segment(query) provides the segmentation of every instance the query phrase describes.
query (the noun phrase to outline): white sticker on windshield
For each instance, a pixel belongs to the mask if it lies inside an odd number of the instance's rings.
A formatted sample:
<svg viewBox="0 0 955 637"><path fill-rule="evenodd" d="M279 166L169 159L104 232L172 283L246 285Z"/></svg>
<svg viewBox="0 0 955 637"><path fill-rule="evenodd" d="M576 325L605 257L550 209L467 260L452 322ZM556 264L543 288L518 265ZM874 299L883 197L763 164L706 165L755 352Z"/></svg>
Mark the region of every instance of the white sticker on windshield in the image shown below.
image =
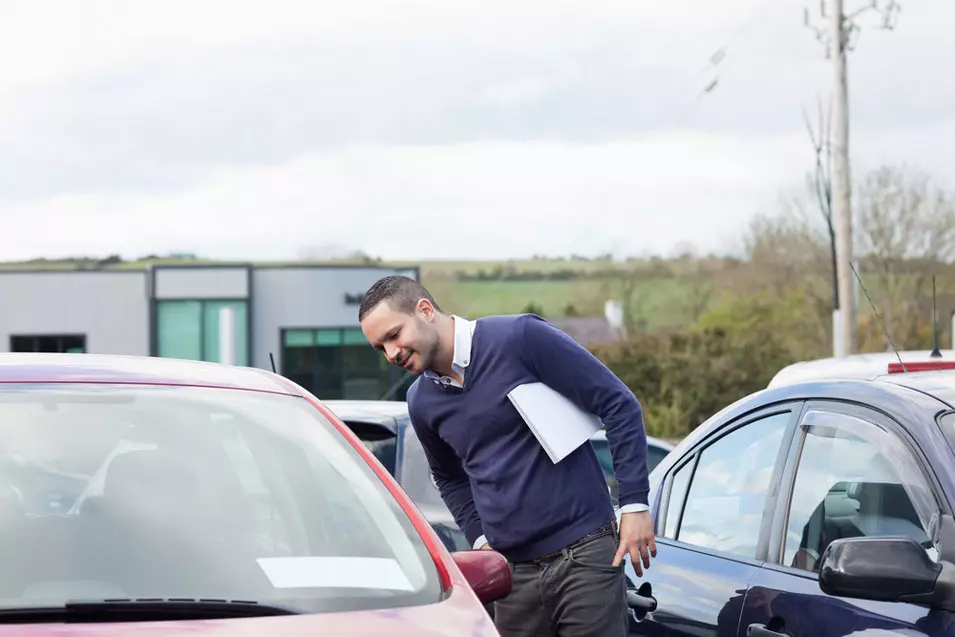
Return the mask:
<svg viewBox="0 0 955 637"><path fill-rule="evenodd" d="M279 588L357 588L414 591L412 584L396 560L384 558L307 556L301 557L259 558L258 563L274 587Z"/></svg>

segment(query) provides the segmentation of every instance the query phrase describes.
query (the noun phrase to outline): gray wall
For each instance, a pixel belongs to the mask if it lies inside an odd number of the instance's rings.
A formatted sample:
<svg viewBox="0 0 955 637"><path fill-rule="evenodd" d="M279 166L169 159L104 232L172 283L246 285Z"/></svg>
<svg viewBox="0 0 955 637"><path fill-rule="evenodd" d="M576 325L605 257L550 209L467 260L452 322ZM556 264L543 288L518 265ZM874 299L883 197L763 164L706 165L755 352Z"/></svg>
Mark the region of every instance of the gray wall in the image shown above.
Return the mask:
<svg viewBox="0 0 955 637"><path fill-rule="evenodd" d="M281 353L280 330L284 328L339 327L358 326L357 314L358 306L345 304L345 294L361 295L380 277L395 273L416 277L415 270L397 270L389 268L262 268L253 271L252 309L254 350L250 356L251 365L270 370L269 352L274 355L277 369L281 373Z"/></svg>
<svg viewBox="0 0 955 637"><path fill-rule="evenodd" d="M61 334L68 333L86 334L87 352L105 354L149 355L149 313L147 273L142 271L120 272L66 272L0 272L0 352L9 352L11 335Z"/></svg>
<svg viewBox="0 0 955 637"><path fill-rule="evenodd" d="M179 268L160 267L155 268L155 295L157 299L229 299L246 298L248 294L248 267Z"/></svg>

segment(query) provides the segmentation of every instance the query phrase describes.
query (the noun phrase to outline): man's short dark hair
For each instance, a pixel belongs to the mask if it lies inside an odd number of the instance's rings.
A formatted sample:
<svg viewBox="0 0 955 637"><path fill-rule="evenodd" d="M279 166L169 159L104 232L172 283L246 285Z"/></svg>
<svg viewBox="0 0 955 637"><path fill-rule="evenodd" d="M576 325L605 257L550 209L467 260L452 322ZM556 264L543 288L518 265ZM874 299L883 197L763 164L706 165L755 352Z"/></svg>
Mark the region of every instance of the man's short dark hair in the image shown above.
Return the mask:
<svg viewBox="0 0 955 637"><path fill-rule="evenodd" d="M416 280L406 276L398 275L389 275L378 280L367 291L359 308L359 322L363 321L364 317L381 303L387 300L396 310L409 314L413 314L417 304L422 298L427 299L439 312L440 309L429 291Z"/></svg>

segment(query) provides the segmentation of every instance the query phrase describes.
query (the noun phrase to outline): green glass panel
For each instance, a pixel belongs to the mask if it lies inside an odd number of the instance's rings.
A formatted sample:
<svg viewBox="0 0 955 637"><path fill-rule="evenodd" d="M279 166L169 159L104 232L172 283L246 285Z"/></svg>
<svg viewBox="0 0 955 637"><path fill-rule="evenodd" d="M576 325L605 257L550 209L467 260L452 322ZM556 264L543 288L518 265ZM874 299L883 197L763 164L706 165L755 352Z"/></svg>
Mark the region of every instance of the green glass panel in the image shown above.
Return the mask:
<svg viewBox="0 0 955 637"><path fill-rule="evenodd" d="M315 345L315 335L313 330L286 330L284 336L284 344L289 347L309 347Z"/></svg>
<svg viewBox="0 0 955 637"><path fill-rule="evenodd" d="M248 333L246 302L242 301L203 301L203 360L211 362L220 362L220 309L225 308L233 308L235 317L234 339L235 355L234 364L242 366L248 365L247 353Z"/></svg>
<svg viewBox="0 0 955 637"><path fill-rule="evenodd" d="M360 328L349 328L344 330L343 345L364 345L369 347L371 351L375 351L371 346L366 338Z"/></svg>
<svg viewBox="0 0 955 637"><path fill-rule="evenodd" d="M317 330L316 335L316 345L321 346L339 346L342 342L341 330L336 328L337 329L329 329Z"/></svg>
<svg viewBox="0 0 955 637"><path fill-rule="evenodd" d="M201 320L202 306L201 301L160 301L157 308L157 317L158 355L162 357L197 360L202 358L202 324Z"/></svg>

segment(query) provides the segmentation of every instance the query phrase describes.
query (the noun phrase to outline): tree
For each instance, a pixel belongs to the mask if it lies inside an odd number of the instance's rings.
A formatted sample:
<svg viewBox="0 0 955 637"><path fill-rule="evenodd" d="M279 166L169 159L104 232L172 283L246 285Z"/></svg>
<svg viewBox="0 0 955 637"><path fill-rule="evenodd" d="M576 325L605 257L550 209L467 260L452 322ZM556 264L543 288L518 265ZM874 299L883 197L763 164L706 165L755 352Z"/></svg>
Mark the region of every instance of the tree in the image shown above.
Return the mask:
<svg viewBox="0 0 955 637"><path fill-rule="evenodd" d="M779 328L774 303L765 301L751 304L750 299L743 299L725 313L709 315L703 326L669 333L639 334L625 341L595 348L594 353L636 394L644 409L646 425L651 435L667 438L681 438L719 410L742 397L765 387L778 370L795 360L781 340L789 333Z"/></svg>
<svg viewBox="0 0 955 637"><path fill-rule="evenodd" d="M773 212L758 215L752 221L745 239L747 264L745 268L728 272L730 279L723 287L731 293L731 299L754 296L775 300L784 305L796 300L800 323L789 323L794 332L792 338L805 339L804 351L831 356L833 296L832 266L824 222L817 213L812 211L813 181L808 177L803 188L781 196L779 207Z"/></svg>
<svg viewBox="0 0 955 637"><path fill-rule="evenodd" d="M955 194L935 186L925 174L887 165L865 174L856 187L856 247L860 277L871 294L897 347L904 349L924 348L931 344L929 289L930 278L955 257ZM819 175L808 176L802 187L782 196L778 209L754 217L745 239L747 266L743 272L734 272L728 288L737 295L769 292L781 298L793 293L801 295L807 312L799 311L808 323L798 328L809 343L832 343L831 313L834 306L834 276L828 220L819 208L826 206ZM859 305L859 351L884 350L889 346L883 330L863 296Z"/></svg>
<svg viewBox="0 0 955 637"><path fill-rule="evenodd" d="M539 316L544 317L544 313L543 308L539 304L534 301L530 301L521 311L521 313L528 314L535 314Z"/></svg>
<svg viewBox="0 0 955 637"><path fill-rule="evenodd" d="M955 194L938 187L927 174L902 167L885 166L868 173L858 188L856 213L857 223L856 249L863 266L860 276L873 294L875 303L896 346L903 349L926 347L925 326L930 323L929 284L932 276L955 257ZM877 321L866 321L872 327L859 336L868 342L859 345L889 347L881 326Z"/></svg>

